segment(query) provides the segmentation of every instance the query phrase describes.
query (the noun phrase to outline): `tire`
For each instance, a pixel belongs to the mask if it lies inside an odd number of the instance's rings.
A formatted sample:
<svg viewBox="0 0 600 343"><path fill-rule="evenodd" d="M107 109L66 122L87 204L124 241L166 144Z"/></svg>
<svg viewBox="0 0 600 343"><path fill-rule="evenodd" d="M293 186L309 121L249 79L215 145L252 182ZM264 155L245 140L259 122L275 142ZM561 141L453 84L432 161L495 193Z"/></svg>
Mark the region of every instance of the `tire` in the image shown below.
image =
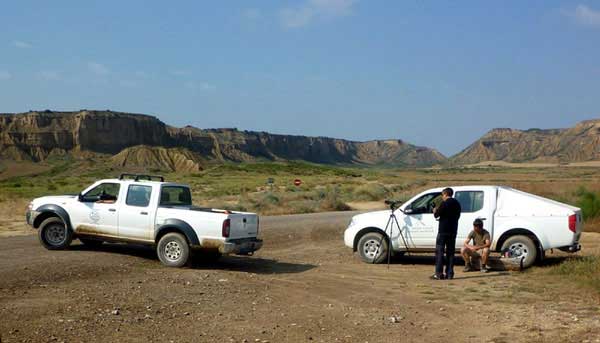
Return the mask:
<svg viewBox="0 0 600 343"><path fill-rule="evenodd" d="M38 238L41 244L48 250L63 250L69 247L73 238L73 233L59 217L51 217L42 222L38 230Z"/></svg>
<svg viewBox="0 0 600 343"><path fill-rule="evenodd" d="M190 255L190 248L186 239L181 233L168 233L161 238L157 246L157 254L159 259L165 266L172 267L182 267L187 263Z"/></svg>
<svg viewBox="0 0 600 343"><path fill-rule="evenodd" d="M387 260L388 243L388 239L382 239L383 235L377 232L370 232L363 235L358 241L357 250L362 261L366 263L381 263Z"/></svg>
<svg viewBox="0 0 600 343"><path fill-rule="evenodd" d="M527 236L521 235L516 235L508 238L503 244L501 248L501 252L510 252L511 257L519 260L523 257L525 257L522 264L523 268L527 268L533 265L537 259L538 251L537 247L531 238Z"/></svg>
<svg viewBox="0 0 600 343"><path fill-rule="evenodd" d="M79 239L85 246L90 247L97 247L103 244L104 242L105 241L95 239L85 238L79 238Z"/></svg>

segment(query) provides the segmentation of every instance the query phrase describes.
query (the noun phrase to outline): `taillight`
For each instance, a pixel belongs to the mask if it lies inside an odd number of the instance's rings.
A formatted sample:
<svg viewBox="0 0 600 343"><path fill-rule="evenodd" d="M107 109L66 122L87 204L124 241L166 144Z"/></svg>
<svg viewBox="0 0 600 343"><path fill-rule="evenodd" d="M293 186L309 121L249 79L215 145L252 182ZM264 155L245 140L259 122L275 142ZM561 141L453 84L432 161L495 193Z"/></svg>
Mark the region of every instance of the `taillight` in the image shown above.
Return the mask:
<svg viewBox="0 0 600 343"><path fill-rule="evenodd" d="M231 227L230 219L226 219L223 221L222 228L222 236L226 238L228 238L230 235L230 225Z"/></svg>
<svg viewBox="0 0 600 343"><path fill-rule="evenodd" d="M256 235L258 238L259 230L259 218L257 215L257 224Z"/></svg>
<svg viewBox="0 0 600 343"><path fill-rule="evenodd" d="M569 229L571 231L574 233L576 232L577 216L578 215L574 214L568 217Z"/></svg>

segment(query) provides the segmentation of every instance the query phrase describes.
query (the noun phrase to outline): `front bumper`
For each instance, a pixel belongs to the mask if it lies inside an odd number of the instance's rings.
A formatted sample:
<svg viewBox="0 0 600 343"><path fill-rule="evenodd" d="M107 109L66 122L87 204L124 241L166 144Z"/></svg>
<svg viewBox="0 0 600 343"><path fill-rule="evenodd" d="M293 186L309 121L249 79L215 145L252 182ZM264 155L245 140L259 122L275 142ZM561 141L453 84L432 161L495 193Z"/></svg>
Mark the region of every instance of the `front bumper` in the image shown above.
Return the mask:
<svg viewBox="0 0 600 343"><path fill-rule="evenodd" d="M577 243L573 244L568 246L560 247L558 249L565 252L573 253L577 252L581 250L581 245Z"/></svg>
<svg viewBox="0 0 600 343"><path fill-rule="evenodd" d="M232 241L227 241L219 248L219 252L223 254L251 255L262 247L263 243L262 239L253 238L251 239L247 239Z"/></svg>
<svg viewBox="0 0 600 343"><path fill-rule="evenodd" d="M34 223L36 218L39 214L39 212L34 210L27 210L25 215L26 219L26 223L31 226L33 226Z"/></svg>

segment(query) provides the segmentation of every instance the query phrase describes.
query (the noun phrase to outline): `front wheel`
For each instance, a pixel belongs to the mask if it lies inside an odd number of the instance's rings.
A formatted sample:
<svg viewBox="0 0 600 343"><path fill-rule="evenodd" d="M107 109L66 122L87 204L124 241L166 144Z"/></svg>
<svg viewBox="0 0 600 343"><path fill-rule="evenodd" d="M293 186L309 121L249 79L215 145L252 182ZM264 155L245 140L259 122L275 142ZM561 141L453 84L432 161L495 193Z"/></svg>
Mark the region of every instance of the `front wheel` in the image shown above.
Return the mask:
<svg viewBox="0 0 600 343"><path fill-rule="evenodd" d="M527 236L521 235L516 235L508 238L502 245L501 250L503 253L507 252L511 258L517 259L518 261L522 260L522 264L523 268L527 268L531 266L535 263L537 256L537 248L535 244L532 239Z"/></svg>
<svg viewBox="0 0 600 343"><path fill-rule="evenodd" d="M182 267L187 263L190 253L190 249L186 239L182 234L176 233L168 233L161 238L157 246L157 253L158 257L163 264L170 267Z"/></svg>
<svg viewBox="0 0 600 343"><path fill-rule="evenodd" d="M357 249L361 258L363 262L370 263L381 263L386 260L387 256L388 243L387 239L384 239L382 234L375 232L371 232L366 234L361 237L358 243Z"/></svg>
<svg viewBox="0 0 600 343"><path fill-rule="evenodd" d="M42 222L38 230L38 237L41 244L48 250L62 250L67 248L71 243L73 236L72 232L59 217L51 217Z"/></svg>

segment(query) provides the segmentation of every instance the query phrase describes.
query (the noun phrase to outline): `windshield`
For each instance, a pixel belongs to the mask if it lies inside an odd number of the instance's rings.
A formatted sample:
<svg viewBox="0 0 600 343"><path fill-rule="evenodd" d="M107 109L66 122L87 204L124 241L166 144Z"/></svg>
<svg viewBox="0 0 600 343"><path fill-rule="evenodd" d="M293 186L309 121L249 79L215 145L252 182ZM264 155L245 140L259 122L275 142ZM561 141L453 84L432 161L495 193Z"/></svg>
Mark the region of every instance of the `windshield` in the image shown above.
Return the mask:
<svg viewBox="0 0 600 343"><path fill-rule="evenodd" d="M161 189L160 206L191 206L191 193L189 187L179 186L163 186Z"/></svg>

